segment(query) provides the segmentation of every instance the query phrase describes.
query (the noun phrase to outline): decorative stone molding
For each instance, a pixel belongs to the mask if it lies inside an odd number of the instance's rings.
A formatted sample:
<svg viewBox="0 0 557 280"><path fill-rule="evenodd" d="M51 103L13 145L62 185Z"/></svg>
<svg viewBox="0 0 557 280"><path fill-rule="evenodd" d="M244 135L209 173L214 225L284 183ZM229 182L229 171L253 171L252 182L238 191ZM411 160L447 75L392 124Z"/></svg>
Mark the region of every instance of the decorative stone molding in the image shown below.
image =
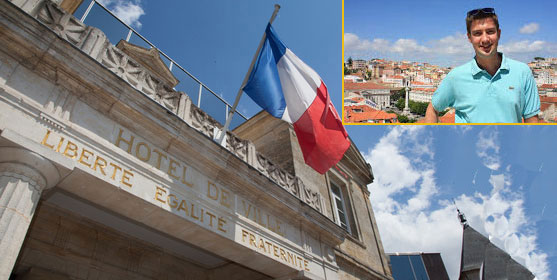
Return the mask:
<svg viewBox="0 0 557 280"><path fill-rule="evenodd" d="M58 119L58 120L65 121L69 120L70 114L73 108L77 101L77 96L70 93L66 90L61 88L59 90L55 90L51 92L44 107L46 112ZM61 128L66 127L62 123L56 120L49 120L49 116L41 112L41 118L52 123L55 126Z"/></svg>
<svg viewBox="0 0 557 280"><path fill-rule="evenodd" d="M36 191L42 191L45 185L45 181L39 173L32 169L18 164L4 163L0 163L0 178L7 178L11 180L21 180L26 181L30 188ZM4 193L3 191L0 195Z"/></svg>
<svg viewBox="0 0 557 280"><path fill-rule="evenodd" d="M44 0L11 0L12 3L20 8L32 16L36 16L40 9L41 9L41 5L43 4ZM59 0L53 2L60 2L60 0Z"/></svg>
<svg viewBox="0 0 557 280"><path fill-rule="evenodd" d="M155 94L152 98L157 102L174 113L178 113L179 102L182 96L188 96L182 92L178 92L174 90L167 85L161 82L157 81L156 82Z"/></svg>
<svg viewBox="0 0 557 280"><path fill-rule="evenodd" d="M213 139L214 133L214 129L215 127L220 129L222 126L215 120L206 113L196 106L191 103L190 112L191 126L200 132Z"/></svg>
<svg viewBox="0 0 557 280"><path fill-rule="evenodd" d="M112 45L109 45L104 52L101 63L118 76L135 88L141 90L140 83L140 79L145 79L144 75L139 63L136 62L129 58L128 56Z"/></svg>
<svg viewBox="0 0 557 280"><path fill-rule="evenodd" d="M0 147L0 165L1 163L0 172L7 172L16 173L26 177L37 184L42 186L42 188L50 188L56 185L60 178L60 174L58 170L50 161L35 153L24 149L11 147Z"/></svg>
<svg viewBox="0 0 557 280"><path fill-rule="evenodd" d="M111 45L107 38L105 34L100 29L88 26L90 30L87 37L85 37L80 47L81 50L96 60L100 62L102 59L107 45Z"/></svg>
<svg viewBox="0 0 557 280"><path fill-rule="evenodd" d="M322 198L321 194L305 186L304 187L300 189L303 189L303 201L319 211L320 212L322 212ZM299 182L301 183L301 179Z"/></svg>
<svg viewBox="0 0 557 280"><path fill-rule="evenodd" d="M161 80L171 88L175 87L179 82L166 65L164 61L160 58L160 54L158 50L154 48L147 49L130 43L124 40L120 40L116 46L119 49L139 63L143 66L152 74L156 75L159 80Z"/></svg>
<svg viewBox="0 0 557 280"><path fill-rule="evenodd" d="M50 1L46 1L38 13L37 19L46 25L62 38L79 47L81 47L85 37L87 37L90 29L73 16L62 9L57 5Z"/></svg>
<svg viewBox="0 0 557 280"><path fill-rule="evenodd" d="M236 135L232 134L227 134L226 140L227 142L227 147L230 151L243 160L247 162L248 162L248 146L249 141L238 138Z"/></svg>
<svg viewBox="0 0 557 280"><path fill-rule="evenodd" d="M95 28L87 26L62 9L55 3L49 0L42 0L44 4L38 13L37 18L61 37L82 50L136 89L142 92L168 110L174 113L192 127L210 138L214 137L215 128L222 129L221 124L192 103L190 99L185 93L176 91L167 82L175 81L167 77L170 71L164 75L168 81L164 82L147 68L124 52L110 43L103 32ZM239 138L228 131L225 148L255 168L275 182L281 187L318 211L323 211L321 194L304 185L301 179L288 172L283 170L255 150L254 145L250 142ZM158 55L158 51L154 50L143 51L128 43L120 43L131 51L137 51L136 56L140 60L155 59L153 55ZM53 107L62 106L59 104L53 104ZM65 119L63 114L61 119Z"/></svg>

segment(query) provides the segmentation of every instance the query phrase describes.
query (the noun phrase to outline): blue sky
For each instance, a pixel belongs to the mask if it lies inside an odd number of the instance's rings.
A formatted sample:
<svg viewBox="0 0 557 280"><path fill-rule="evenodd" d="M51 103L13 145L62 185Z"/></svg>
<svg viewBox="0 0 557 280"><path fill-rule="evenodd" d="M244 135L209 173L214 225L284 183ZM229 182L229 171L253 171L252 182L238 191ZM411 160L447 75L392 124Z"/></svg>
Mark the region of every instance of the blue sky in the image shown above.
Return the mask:
<svg viewBox="0 0 557 280"><path fill-rule="evenodd" d="M316 0L292 1L257 1L249 0L227 1L146 1L105 0L100 1L124 18L145 37L209 87L232 104L274 8L276 2L281 8L273 25L281 40L301 59L318 73L328 87L330 93L341 96L342 60L342 25L341 2L333 1L324 2ZM89 25L97 26L107 33L111 42L115 44L128 33L124 28L115 28L115 21L99 12L101 8L95 8L84 22ZM212 98L206 91L200 106L223 123L224 117L224 106L216 107L216 98ZM245 94L240 101L239 111L250 117L261 110ZM198 86L194 86L184 74L176 74L181 82L177 89L184 91L197 100ZM75 15L80 18L89 3L85 1ZM133 36L130 42L138 44L140 40ZM340 98L334 103L340 109Z"/></svg>
<svg viewBox="0 0 557 280"><path fill-rule="evenodd" d="M554 126L347 126L348 131L355 143L372 167L375 180L369 187L373 206L384 246L387 252L441 252L446 266L452 279L458 279L462 230L458 222L452 198L465 214L473 227L487 236L491 236L493 243L510 253L515 259L525 265L541 279L551 279L550 271L557 271L557 179L555 171L557 167L555 142L557 130Z"/></svg>
<svg viewBox="0 0 557 280"><path fill-rule="evenodd" d="M368 59L374 57L380 57L398 60L406 59L424 61L445 66L454 66L472 58L473 51L466 37L465 15L467 11L477 8L494 7L498 16L502 32L499 50L518 60L526 62L536 56L557 57L557 33L554 28L557 24L554 12L557 8L557 2L552 0L532 0L527 2L516 0L489 0L448 1L436 0L420 1L404 0L382 1L346 0L344 22L345 44L345 60L349 56Z"/></svg>

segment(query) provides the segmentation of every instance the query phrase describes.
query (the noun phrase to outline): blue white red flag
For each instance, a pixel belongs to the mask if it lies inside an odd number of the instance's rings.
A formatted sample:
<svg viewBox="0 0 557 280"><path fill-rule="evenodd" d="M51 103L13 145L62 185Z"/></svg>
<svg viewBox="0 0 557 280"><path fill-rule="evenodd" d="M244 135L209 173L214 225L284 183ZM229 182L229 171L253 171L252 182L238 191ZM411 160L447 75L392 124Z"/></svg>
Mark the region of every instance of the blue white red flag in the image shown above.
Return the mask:
<svg viewBox="0 0 557 280"><path fill-rule="evenodd" d="M306 163L322 175L340 160L350 145L347 133L338 114L331 101L325 85L318 74L301 60L289 49L283 43L276 35L271 25L269 23L266 29L266 38L247 82L243 89L255 102L276 118L292 123Z"/></svg>

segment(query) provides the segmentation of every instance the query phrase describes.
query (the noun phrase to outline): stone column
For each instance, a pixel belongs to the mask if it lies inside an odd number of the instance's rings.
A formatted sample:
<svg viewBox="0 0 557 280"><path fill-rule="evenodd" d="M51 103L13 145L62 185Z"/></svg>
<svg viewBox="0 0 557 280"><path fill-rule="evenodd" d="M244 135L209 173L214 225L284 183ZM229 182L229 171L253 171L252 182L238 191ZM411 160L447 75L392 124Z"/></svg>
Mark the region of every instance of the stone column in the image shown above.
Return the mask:
<svg viewBox="0 0 557 280"><path fill-rule="evenodd" d="M52 187L57 184L60 178L58 169L47 159L33 152L21 148L7 147L0 147L0 250L1 254L0 259L0 279L8 279L11 273L17 258L41 195L44 189Z"/></svg>
<svg viewBox="0 0 557 280"><path fill-rule="evenodd" d="M410 115L410 110L408 105L409 99L409 90L410 82L408 81L406 81L405 92L405 107L404 107L402 115L406 116Z"/></svg>

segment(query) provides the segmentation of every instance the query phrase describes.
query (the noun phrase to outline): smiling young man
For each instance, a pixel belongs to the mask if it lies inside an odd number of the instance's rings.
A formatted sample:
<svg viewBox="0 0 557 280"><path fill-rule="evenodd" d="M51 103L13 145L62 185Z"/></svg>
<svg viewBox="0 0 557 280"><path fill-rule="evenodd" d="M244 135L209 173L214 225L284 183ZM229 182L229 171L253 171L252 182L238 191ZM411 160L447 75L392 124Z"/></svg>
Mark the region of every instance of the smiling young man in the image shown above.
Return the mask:
<svg viewBox="0 0 557 280"><path fill-rule="evenodd" d="M427 108L425 122L430 123L438 123L438 113L449 107L455 108L455 123L507 123L538 122L537 116L540 111L540 102L536 84L530 69L526 64L510 59L497 51L498 44L501 34L497 16L493 8L485 8L469 11L466 18L467 36L475 51L475 58L467 63L452 70L445 78L435 92L431 102Z"/></svg>

